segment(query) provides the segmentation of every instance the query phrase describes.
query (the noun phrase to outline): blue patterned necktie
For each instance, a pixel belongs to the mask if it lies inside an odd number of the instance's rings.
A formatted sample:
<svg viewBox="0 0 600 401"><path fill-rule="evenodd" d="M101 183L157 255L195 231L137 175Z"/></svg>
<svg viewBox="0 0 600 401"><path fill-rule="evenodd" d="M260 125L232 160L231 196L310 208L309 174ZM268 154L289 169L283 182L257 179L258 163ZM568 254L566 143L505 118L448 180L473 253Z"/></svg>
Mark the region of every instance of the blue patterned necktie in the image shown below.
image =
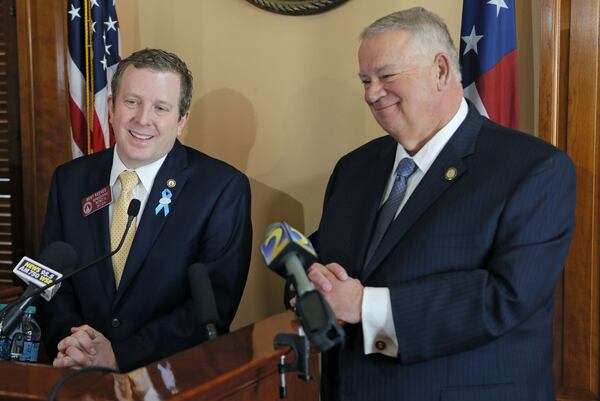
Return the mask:
<svg viewBox="0 0 600 401"><path fill-rule="evenodd" d="M396 214L405 194L407 186L408 179L415 170L416 166L414 162L411 158L406 157L401 160L396 170L396 178L388 198L378 212L375 225L369 246L364 266L368 264L388 229L395 218Z"/></svg>

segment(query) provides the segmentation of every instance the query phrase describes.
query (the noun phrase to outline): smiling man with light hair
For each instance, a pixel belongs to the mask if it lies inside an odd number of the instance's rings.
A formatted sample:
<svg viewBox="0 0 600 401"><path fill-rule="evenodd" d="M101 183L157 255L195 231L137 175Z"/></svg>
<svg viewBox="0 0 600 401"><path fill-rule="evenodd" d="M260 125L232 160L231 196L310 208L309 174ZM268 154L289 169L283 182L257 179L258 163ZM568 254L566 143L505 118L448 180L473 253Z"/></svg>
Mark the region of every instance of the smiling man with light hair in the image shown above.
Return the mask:
<svg viewBox="0 0 600 401"><path fill-rule="evenodd" d="M112 95L109 99L109 115L116 141L115 146L102 152L77 159L57 168L52 179L42 243L43 247L55 241L64 241L76 248L81 263L89 262L115 249L124 236L128 202L137 198L142 206L124 240L123 247L112 258L77 275L65 283L50 303L43 308L42 319L46 348L57 367L103 366L128 371L201 343L207 336L195 317L188 279L188 266L200 262L208 269L221 321L219 331L227 331L240 301L249 268L251 237L249 181L243 174L227 164L181 144L178 140L188 119L192 95L192 76L185 63L174 54L158 49L144 49L129 56L119 64L112 81Z"/></svg>

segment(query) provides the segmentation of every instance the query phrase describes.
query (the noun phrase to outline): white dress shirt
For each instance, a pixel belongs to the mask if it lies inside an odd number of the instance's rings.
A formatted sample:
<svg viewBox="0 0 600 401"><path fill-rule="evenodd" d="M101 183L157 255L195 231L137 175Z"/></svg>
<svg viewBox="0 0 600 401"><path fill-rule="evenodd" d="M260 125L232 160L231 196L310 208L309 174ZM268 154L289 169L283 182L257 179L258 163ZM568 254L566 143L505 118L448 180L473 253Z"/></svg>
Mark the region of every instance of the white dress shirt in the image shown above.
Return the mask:
<svg viewBox="0 0 600 401"><path fill-rule="evenodd" d="M393 357L398 355L398 343L393 318L389 288L384 287L365 287L362 302L362 326L364 342L364 354L379 353ZM412 158L416 165L414 173L409 177L405 194L396 214L397 217L403 207L441 151L464 120L468 112L468 106L464 98L455 116L422 147ZM402 146L398 143L394 164L389 177L381 204L386 201L392 189L395 178L395 171L401 159L410 156Z"/></svg>
<svg viewBox="0 0 600 401"><path fill-rule="evenodd" d="M140 207L137 218L136 224L138 227L152 187L157 174L165 159L166 155L152 163L133 170L126 167L119 157L116 145L115 147L114 154L109 183L111 187L113 200L109 207L109 222L111 222L114 209L114 205L121 191L121 184L117 177L125 170L135 171L139 177L139 181L133 191L133 198L140 200Z"/></svg>

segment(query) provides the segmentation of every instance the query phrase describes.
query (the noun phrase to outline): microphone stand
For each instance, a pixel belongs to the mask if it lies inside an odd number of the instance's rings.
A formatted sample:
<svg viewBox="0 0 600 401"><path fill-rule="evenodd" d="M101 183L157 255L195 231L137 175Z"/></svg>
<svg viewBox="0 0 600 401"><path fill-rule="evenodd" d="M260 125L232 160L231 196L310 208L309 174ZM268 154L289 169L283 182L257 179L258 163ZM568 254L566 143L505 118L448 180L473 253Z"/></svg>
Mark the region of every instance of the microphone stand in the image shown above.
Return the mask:
<svg viewBox="0 0 600 401"><path fill-rule="evenodd" d="M140 201L137 199L132 199L128 208L128 220L125 229L118 245L113 251L106 255L104 255L77 269L46 285L28 293L27 291L16 301L9 304L4 308L0 323L0 333L9 333L12 328L28 305L32 302L33 297L37 296L49 288L61 283L82 271L103 261L113 256L121 249L134 218L137 216L140 206ZM14 308L18 308L17 312L11 313Z"/></svg>

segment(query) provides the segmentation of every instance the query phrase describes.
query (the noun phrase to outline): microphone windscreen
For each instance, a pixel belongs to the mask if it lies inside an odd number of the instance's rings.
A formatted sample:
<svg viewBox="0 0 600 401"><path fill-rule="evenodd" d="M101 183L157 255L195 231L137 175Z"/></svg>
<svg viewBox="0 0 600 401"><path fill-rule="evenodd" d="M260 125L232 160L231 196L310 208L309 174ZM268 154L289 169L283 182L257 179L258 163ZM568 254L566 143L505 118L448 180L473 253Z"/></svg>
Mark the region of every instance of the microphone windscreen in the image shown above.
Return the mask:
<svg viewBox="0 0 600 401"><path fill-rule="evenodd" d="M77 259L77 254L72 246L65 242L58 241L50 244L42 251L39 257L39 261L46 266L59 272L64 275L69 273L74 270Z"/></svg>
<svg viewBox="0 0 600 401"><path fill-rule="evenodd" d="M140 200L134 198L130 201L127 212L128 216L132 217L136 217L138 215L140 208L141 204Z"/></svg>
<svg viewBox="0 0 600 401"><path fill-rule="evenodd" d="M267 265L272 270L285 278L288 274L285 267L286 260L292 255L296 255L303 265L304 269L306 269L317 260L317 255L314 248L308 239L301 232L284 222L278 222L270 225L266 230L266 239L261 245L260 249Z"/></svg>
<svg viewBox="0 0 600 401"><path fill-rule="evenodd" d="M217 308L214 294L208 271L205 265L201 263L194 263L189 267L188 276L190 283L191 294L194 304L199 322L203 325L210 323L217 323L220 321Z"/></svg>

